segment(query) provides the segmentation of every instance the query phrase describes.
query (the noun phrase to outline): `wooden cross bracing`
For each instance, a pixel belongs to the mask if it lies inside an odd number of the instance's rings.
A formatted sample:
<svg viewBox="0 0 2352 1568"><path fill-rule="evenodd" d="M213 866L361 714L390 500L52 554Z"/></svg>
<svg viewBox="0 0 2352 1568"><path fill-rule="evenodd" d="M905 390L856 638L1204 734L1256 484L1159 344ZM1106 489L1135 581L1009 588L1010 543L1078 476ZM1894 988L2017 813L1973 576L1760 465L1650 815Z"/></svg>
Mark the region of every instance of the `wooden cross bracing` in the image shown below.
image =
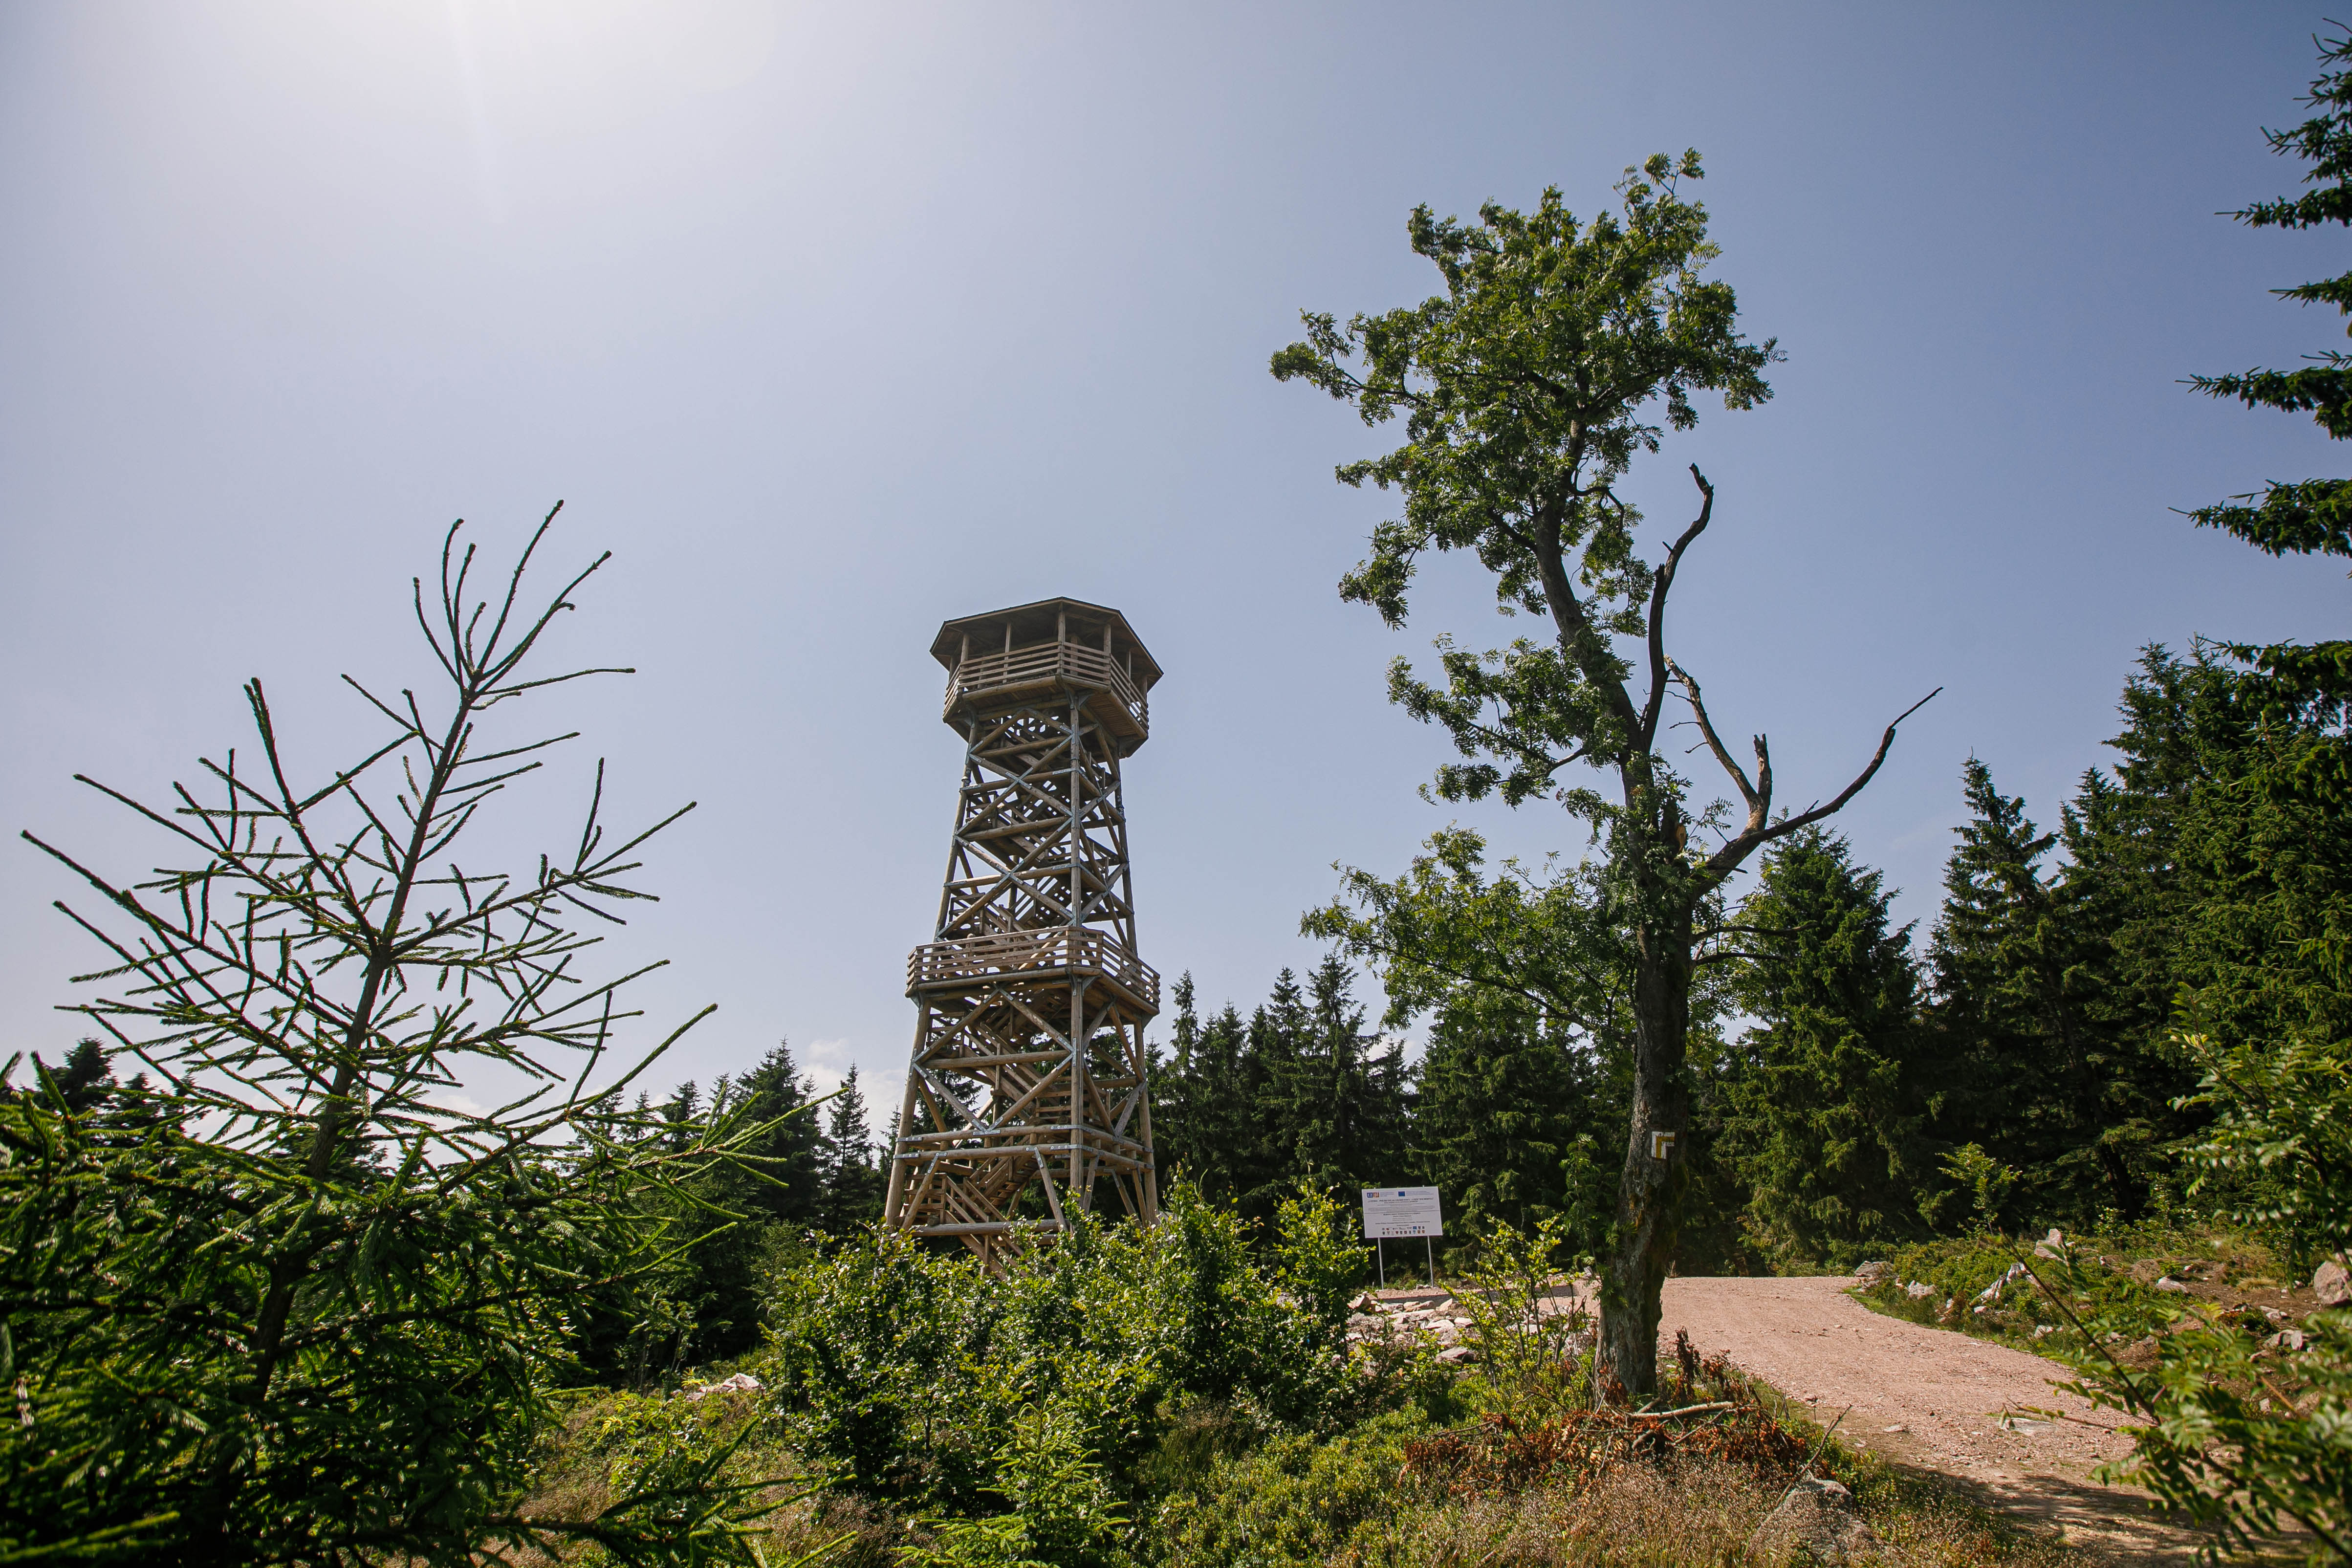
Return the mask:
<svg viewBox="0 0 2352 1568"><path fill-rule="evenodd" d="M958 1238L991 1263L1018 1237L1024 1195L1034 1182L1043 1188L1039 1228L1059 1229L1071 1209L1091 1210L1100 1187L1146 1224L1157 1219L1144 1026L1159 1009L1159 977L1138 958L1119 763L1148 738L1147 692L1160 671L1116 611L1058 599L947 624L932 651L950 672L945 716L967 742L962 784L933 941L910 955L907 987L921 1010L896 1137L886 1213L890 1223L929 1236Z"/></svg>
<svg viewBox="0 0 2352 1568"><path fill-rule="evenodd" d="M940 910L938 942L1060 927L1109 925L1130 952L1135 943L1118 759L1089 743L1083 693L1065 714L1024 708L982 719L968 750L958 821Z"/></svg>

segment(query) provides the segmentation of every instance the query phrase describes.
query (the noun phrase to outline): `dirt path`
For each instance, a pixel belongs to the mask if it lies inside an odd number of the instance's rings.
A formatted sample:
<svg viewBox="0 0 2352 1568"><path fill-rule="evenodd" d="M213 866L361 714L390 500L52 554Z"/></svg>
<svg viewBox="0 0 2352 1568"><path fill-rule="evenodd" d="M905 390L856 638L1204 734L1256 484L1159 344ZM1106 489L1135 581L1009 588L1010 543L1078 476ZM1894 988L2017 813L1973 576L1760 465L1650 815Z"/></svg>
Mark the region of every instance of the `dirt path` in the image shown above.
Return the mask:
<svg viewBox="0 0 2352 1568"><path fill-rule="evenodd" d="M2064 1531L2066 1541L2134 1562L2190 1562L2199 1537L2154 1519L2140 1495L2088 1481L2091 1467L2126 1453L2128 1443L2112 1431L2115 1417L2051 1386L2064 1371L2041 1357L1873 1312L1846 1295L1848 1279L1676 1279L1664 1286L1662 1342L1685 1329L1701 1355L1727 1352L1734 1363L1805 1405L1825 1425L1847 1408L1838 1436L1902 1463L1952 1477L1986 1504ZM2036 1408L2066 1416L2055 1421L2021 1415Z"/></svg>

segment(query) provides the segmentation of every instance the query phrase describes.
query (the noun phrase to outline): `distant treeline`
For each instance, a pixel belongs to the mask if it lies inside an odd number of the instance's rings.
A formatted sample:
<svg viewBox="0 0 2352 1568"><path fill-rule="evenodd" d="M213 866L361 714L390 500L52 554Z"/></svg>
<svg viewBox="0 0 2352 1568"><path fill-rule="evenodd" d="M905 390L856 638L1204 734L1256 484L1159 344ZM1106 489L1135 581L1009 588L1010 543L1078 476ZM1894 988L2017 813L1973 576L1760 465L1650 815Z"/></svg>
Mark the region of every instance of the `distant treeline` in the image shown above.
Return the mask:
<svg viewBox="0 0 2352 1568"><path fill-rule="evenodd" d="M798 1069L788 1043L781 1041L748 1073L716 1079L708 1097L689 1079L656 1106L644 1094L614 1134L620 1142L649 1153L688 1149L716 1129L749 1126L756 1130L736 1145L742 1158L698 1171L679 1192L648 1198L678 1211L665 1217L678 1235L693 1237L661 1268L604 1290L580 1320L583 1367L606 1380L639 1384L692 1362L740 1354L758 1345L766 1291L779 1268L881 1216L886 1169L855 1067L837 1091L825 1096ZM156 1121L155 1099L145 1074L118 1083L98 1040L85 1038L53 1072L65 1106L105 1127L143 1128ZM382 1186L390 1173L372 1152L353 1163L349 1173L363 1186Z"/></svg>
<svg viewBox="0 0 2352 1568"><path fill-rule="evenodd" d="M2211 1171L2198 1153L2215 1115L2199 1087L2247 1052L2294 1039L2343 1039L2352 1009L2341 958L2352 899L2352 836L2336 791L2260 787L2300 754L2325 758L2340 716L2327 701L2281 708L2273 686L2226 651L2200 646L2184 656L2151 647L2126 684L2112 767L2088 771L2046 829L1973 757L1960 777L1969 812L1946 868L1942 906L1924 942L1889 919L1892 892L1842 835L1812 828L1776 846L1706 954L1694 996L1692 1179L1679 1265L1687 1272L1842 1264L1977 1219L1974 1171L1988 1171L1996 1224L2078 1226L2265 1207L2258 1176ZM1154 1110L1160 1163L1260 1218L1292 1187L1431 1183L1444 1189L1452 1236L1558 1215L1588 1247L1601 1246L1625 1147L1629 1021L1567 1024L1553 1011L1490 984L1421 981L1427 1050L1411 1068L1350 996L1349 967L1333 957L1302 987L1287 971L1246 1021L1232 1005L1203 1019L1189 975L1174 987L1173 1040Z"/></svg>
<svg viewBox="0 0 2352 1568"><path fill-rule="evenodd" d="M730 1229L719 1229L688 1250L664 1285L661 1304L676 1315L670 1335L646 1335L644 1291L629 1303L637 1321L612 1325L659 1364L738 1354L757 1345L766 1289L776 1269L822 1237L840 1237L881 1216L886 1154L877 1150L856 1070L853 1066L839 1090L826 1098L797 1069L788 1042L780 1041L751 1072L715 1080L707 1104L694 1081L686 1082L659 1110L682 1143L707 1128L738 1121L759 1126L744 1147L747 1164L716 1168L695 1192L718 1212L745 1216Z"/></svg>

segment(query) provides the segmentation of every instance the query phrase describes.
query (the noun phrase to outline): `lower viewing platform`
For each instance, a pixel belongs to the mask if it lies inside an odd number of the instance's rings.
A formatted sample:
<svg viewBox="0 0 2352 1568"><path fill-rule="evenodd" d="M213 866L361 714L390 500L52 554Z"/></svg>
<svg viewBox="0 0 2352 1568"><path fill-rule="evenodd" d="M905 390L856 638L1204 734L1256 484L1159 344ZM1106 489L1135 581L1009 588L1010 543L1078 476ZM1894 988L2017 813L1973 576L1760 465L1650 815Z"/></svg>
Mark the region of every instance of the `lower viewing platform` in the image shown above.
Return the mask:
<svg viewBox="0 0 2352 1568"><path fill-rule="evenodd" d="M1010 931L919 947L910 954L908 968L908 994L911 998L929 991L967 989L976 982L1010 978L1048 980L1087 975L1098 977L1149 1016L1157 1016L1160 1003L1160 976L1108 933L1087 927L1059 927L1032 931Z"/></svg>

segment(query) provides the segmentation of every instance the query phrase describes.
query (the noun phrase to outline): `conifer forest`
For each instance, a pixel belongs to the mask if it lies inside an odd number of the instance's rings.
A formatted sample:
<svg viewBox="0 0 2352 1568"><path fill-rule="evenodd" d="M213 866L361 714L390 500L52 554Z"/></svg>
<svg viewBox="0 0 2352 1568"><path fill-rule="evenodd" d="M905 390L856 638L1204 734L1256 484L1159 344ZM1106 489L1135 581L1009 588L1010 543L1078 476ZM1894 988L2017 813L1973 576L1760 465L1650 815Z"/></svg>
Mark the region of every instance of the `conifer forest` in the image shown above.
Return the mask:
<svg viewBox="0 0 2352 1568"><path fill-rule="evenodd" d="M1339 865L1296 929L1322 957L1228 997L1165 950L1142 1092L1156 1216L1035 1166L1001 1246L894 1223L898 1090L819 1074L793 1040L694 1082L674 1066L704 1017L658 1017L603 936L656 898L685 802L644 812L556 702L626 679L601 629L630 564L556 509L525 531L463 523L411 540L415 579L356 585L414 614L414 647L334 649L364 741L330 755L259 676L237 695L243 725L167 782L81 779L148 847L126 860L33 823L16 847L74 885L55 912L83 945L56 1037L0 1045L0 1563L734 1563L814 1568L1427 1568L1461 1564L2352 1561L2352 639L2169 640L2116 669L2103 762L2044 797L1997 743L1919 762L1936 683L1839 721L1849 752L1776 757L1769 711L1727 711L1675 611L1754 518L1733 471L1679 445L1771 400L1790 345L1748 321L1739 234L1701 200L1726 181L1695 151L1645 156L1613 185L1399 216L1421 298L1351 313L1304 300L1297 342L1262 344L1280 395L1345 415L1367 537L1323 541L1347 614L1444 640L1386 670L1391 734L1444 746L1423 794L1463 817L1376 866ZM2045 1512L1688 1324L1708 1289L1804 1283L1846 1337L2000 1356L2049 1385L1976 1426L2096 1432ZM2219 218L2252 244L2352 228L2352 39L2335 27L2270 144L2280 183ZM2224 374L2182 364L2180 397L2352 437L2352 271L2278 290L2310 336L2305 358ZM2314 574L2352 567L2352 478L2249 478L2244 494L2181 496L2149 529L2205 531ZM1946 768L1957 817L1929 916L1904 918L1887 858L1852 811L1899 765ZM1373 1250L1360 1189L1437 1188L1444 1235ZM1509 616L1509 644L1484 652L1428 580L1442 565ZM1506 853L1473 805L1549 837L1549 857ZM559 778L566 821L519 814L517 791ZM1680 510L1644 520L1628 492L1662 475Z"/></svg>

